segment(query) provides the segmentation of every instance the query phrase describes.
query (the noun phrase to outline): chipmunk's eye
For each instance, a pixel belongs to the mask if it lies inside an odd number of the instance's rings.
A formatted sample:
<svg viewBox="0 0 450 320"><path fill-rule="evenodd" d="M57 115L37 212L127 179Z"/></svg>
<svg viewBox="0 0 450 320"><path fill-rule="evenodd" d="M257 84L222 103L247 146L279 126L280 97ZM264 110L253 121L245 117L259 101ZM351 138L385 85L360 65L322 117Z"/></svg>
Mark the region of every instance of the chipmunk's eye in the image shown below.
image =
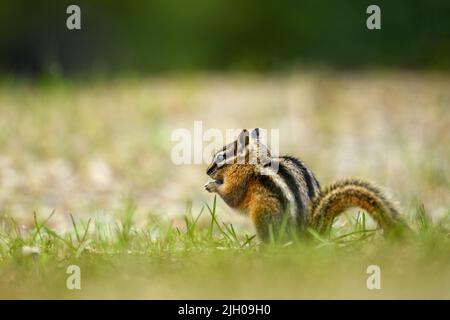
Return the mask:
<svg viewBox="0 0 450 320"><path fill-rule="evenodd" d="M224 153L219 153L216 157L216 163L221 165L223 161L224 162L225 161L225 157Z"/></svg>

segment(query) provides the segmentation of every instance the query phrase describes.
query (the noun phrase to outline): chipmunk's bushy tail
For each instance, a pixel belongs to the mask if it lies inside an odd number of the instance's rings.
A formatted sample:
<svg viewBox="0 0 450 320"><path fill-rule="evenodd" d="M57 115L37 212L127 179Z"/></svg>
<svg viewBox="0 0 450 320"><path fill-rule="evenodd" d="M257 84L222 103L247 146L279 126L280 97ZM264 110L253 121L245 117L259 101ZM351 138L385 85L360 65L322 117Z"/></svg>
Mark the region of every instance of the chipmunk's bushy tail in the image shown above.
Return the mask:
<svg viewBox="0 0 450 320"><path fill-rule="evenodd" d="M325 232L331 225L335 217L347 209L353 207L358 207L366 211L385 232L390 233L394 230L396 234L408 228L401 218L398 209L389 201L378 187L368 182L355 179L347 179L335 183L320 192L312 201L310 211L310 226L320 232Z"/></svg>

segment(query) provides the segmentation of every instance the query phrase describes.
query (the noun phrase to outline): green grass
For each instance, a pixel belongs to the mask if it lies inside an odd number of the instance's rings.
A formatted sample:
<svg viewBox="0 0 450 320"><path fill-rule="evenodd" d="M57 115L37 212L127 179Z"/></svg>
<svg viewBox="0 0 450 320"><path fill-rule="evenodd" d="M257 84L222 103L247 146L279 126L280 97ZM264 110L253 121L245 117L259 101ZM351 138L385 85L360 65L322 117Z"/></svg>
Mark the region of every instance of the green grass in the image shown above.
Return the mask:
<svg viewBox="0 0 450 320"><path fill-rule="evenodd" d="M266 244L261 244L254 235L236 232L232 224L223 223L218 219L215 198L211 205L205 204L201 212L194 215L188 212L184 218L185 224L182 229L154 220L140 229L133 224L134 206L127 204L121 219L111 224L93 219L82 221L71 217L73 225L70 232L59 234L47 226L53 215L42 221L35 220L34 228L24 232L12 218L3 217L1 221L0 238L0 298L288 298L450 298L450 240L448 227L449 215L437 223L431 224L421 208L417 210L415 219L409 222L415 231L411 238L400 240L385 240L379 232L366 226L366 216L359 213L355 216L347 215L339 227L334 227L328 235L321 236L310 229L308 237L283 242L275 240ZM373 264L379 265L382 273L382 290L366 289L367 267ZM81 290L66 289L67 267L73 264L81 266ZM198 222L203 215L209 223L199 227Z"/></svg>

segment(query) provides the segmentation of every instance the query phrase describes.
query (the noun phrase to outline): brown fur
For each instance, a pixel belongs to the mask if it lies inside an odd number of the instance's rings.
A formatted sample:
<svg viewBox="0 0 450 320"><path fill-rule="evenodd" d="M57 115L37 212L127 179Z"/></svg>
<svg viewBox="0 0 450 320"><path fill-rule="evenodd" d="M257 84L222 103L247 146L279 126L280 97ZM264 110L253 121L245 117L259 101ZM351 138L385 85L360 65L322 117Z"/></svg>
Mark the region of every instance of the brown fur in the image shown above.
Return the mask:
<svg viewBox="0 0 450 320"><path fill-rule="evenodd" d="M266 239L269 234L269 225L277 225L281 221L283 214L283 208L279 200L274 192L262 184L257 174L255 165L245 164L231 164L219 170L215 177L225 180L222 185L215 185L212 191L218 193L221 198L232 208L236 209L249 216L254 224L258 234L261 238Z"/></svg>
<svg viewBox="0 0 450 320"><path fill-rule="evenodd" d="M217 192L222 198L230 207L239 209L244 210L245 208L244 199L248 198L249 190L249 183L253 180L255 175L253 166L249 165L241 164L232 164L224 167L221 171L221 176L225 178L223 184L217 187Z"/></svg>
<svg viewBox="0 0 450 320"><path fill-rule="evenodd" d="M248 212L251 219L255 226L259 237L263 239L267 239L269 235L269 225L276 226L280 224L283 216L283 208L279 200L273 192L260 184L260 182L255 179L253 182L248 194Z"/></svg>

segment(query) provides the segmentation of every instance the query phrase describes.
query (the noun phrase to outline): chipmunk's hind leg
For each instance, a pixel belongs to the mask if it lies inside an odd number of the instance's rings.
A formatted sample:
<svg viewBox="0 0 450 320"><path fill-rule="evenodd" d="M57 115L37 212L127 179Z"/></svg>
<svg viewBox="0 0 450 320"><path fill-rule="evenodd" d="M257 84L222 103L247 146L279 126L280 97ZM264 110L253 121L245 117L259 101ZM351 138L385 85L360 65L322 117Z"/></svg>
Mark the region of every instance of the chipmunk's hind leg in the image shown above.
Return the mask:
<svg viewBox="0 0 450 320"><path fill-rule="evenodd" d="M258 237L262 240L266 242L270 241L271 239L277 241L283 241L289 238L296 229L296 221L293 220L289 212L288 208L282 206L280 202L273 199L266 199L256 202L250 211L250 217L256 229Z"/></svg>

